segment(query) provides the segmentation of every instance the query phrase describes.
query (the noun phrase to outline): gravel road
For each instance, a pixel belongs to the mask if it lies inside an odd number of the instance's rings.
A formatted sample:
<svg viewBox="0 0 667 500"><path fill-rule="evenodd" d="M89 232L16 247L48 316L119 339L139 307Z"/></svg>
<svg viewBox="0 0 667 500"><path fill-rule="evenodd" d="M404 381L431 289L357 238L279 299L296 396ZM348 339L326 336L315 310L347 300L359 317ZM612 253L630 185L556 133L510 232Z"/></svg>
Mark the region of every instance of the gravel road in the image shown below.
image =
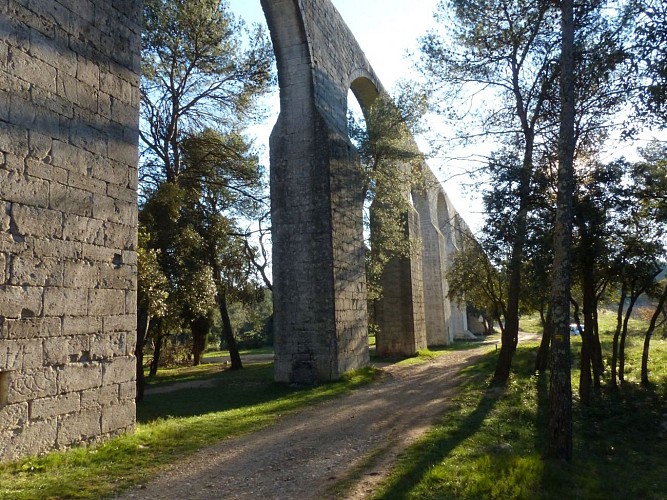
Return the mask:
<svg viewBox="0 0 667 500"><path fill-rule="evenodd" d="M315 499L341 498L331 490L339 482L361 473L346 498L359 499L368 497L384 477L400 452L426 431L445 410L460 381L459 371L493 346L481 345L475 349L451 352L422 364L407 366L386 365L378 382L358 389L343 397L327 401L285 416L274 425L254 433L227 440L205 449L169 468L161 475L119 497L123 499Z"/></svg>

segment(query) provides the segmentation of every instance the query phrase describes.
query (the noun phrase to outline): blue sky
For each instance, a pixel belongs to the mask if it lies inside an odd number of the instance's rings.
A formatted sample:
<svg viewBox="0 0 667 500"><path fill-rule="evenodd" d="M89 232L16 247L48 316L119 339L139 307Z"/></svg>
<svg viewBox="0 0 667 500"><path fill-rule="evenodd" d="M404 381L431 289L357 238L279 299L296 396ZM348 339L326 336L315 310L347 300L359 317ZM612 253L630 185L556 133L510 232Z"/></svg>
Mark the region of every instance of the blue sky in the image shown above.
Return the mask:
<svg viewBox="0 0 667 500"><path fill-rule="evenodd" d="M432 15L439 0L333 0L333 3L355 36L385 86L390 89L395 80L410 75L412 65L403 58L407 50L416 48L417 38L425 33L433 21ZM248 22L265 22L259 0L230 0L230 5L233 12L242 17Z"/></svg>

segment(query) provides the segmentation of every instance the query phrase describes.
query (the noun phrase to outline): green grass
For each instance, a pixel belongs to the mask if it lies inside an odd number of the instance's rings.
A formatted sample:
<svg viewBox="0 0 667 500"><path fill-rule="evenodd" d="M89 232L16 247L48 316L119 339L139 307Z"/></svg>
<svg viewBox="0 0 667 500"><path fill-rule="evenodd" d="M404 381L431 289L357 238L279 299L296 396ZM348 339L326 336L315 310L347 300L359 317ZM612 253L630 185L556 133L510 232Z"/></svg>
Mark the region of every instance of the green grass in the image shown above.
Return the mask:
<svg viewBox="0 0 667 500"><path fill-rule="evenodd" d="M521 316L520 321L519 330L524 332L531 333L542 333L543 329L541 323L540 318L538 314L533 314L528 316Z"/></svg>
<svg viewBox="0 0 667 500"><path fill-rule="evenodd" d="M205 362L198 366L192 366L164 369L160 369L154 377L147 377L147 370L145 370L145 377L146 387L150 387L159 386L194 380L200 380L215 377L226 370L226 366L220 363L207 363Z"/></svg>
<svg viewBox="0 0 667 500"><path fill-rule="evenodd" d="M150 395L138 408L138 425L135 433L112 439L98 446L53 453L0 466L0 499L105 498L154 476L160 468L200 449L229 437L257 430L271 424L283 415L310 404L341 395L350 390L375 379L377 372L371 369L360 370L347 375L342 381L310 388L299 388L273 383L273 369L271 364L250 365L240 372L224 371L215 377L216 385L214 389L187 389L160 395Z"/></svg>
<svg viewBox="0 0 667 500"><path fill-rule="evenodd" d="M243 356L261 354L274 354L274 350L273 346L265 346L263 347L239 350L239 354ZM208 358L225 357L229 357L229 350L212 350L204 353L202 357L204 360Z"/></svg>
<svg viewBox="0 0 667 500"><path fill-rule="evenodd" d="M389 477L375 494L376 499L438 499L517 498L521 499L604 498L667 498L667 477L664 473L664 458L667 454L667 437L661 425L667 412L667 341L656 337L652 343L652 388L643 388L638 384L642 337L641 329L628 336L627 382L618 393L605 388L597 395L595 403L586 409L577 403L576 392L579 372L573 368L574 412L574 458L572 463L543 459L548 385L547 376L532 373L537 343L520 345L513 363L513 374L506 388L490 388L489 383L496 361L496 353L487 354L481 362L464 370L467 381L452 407L437 426L403 455ZM577 367L579 345L573 344L573 367ZM605 356L610 350L610 334L603 337Z"/></svg>
<svg viewBox="0 0 667 500"><path fill-rule="evenodd" d="M667 477L664 473L664 458L667 454L667 434L660 428L667 414L667 340L656 334L651 348L651 388L638 385L642 330L629 333L627 344L626 382L618 392L603 389L588 409L576 404L578 337L573 337L573 368L575 451L571 465L542 459L548 380L532 373L537 344L520 344L514 363L513 374L506 389L488 388L497 353L491 352L474 365L463 370L464 387L439 425L403 454L391 475L376 493L376 498L528 498L532 499L591 498L667 498ZM357 371L339 382L306 389L273 383L272 363L249 365L243 371L231 372L213 364L162 371L154 382L158 385L193 379L210 379L214 387L150 395L138 408L138 426L135 434L118 437L101 445L50 454L0 466L0 499L104 498L154 477L159 469L210 444L272 424L280 416L325 399L335 397L374 379L375 370ZM473 342L459 342L441 350L423 351L403 363L421 362L448 351L479 345ZM346 491L350 483L363 476L363 470L355 469L337 491ZM610 359L610 334L603 335L604 356Z"/></svg>

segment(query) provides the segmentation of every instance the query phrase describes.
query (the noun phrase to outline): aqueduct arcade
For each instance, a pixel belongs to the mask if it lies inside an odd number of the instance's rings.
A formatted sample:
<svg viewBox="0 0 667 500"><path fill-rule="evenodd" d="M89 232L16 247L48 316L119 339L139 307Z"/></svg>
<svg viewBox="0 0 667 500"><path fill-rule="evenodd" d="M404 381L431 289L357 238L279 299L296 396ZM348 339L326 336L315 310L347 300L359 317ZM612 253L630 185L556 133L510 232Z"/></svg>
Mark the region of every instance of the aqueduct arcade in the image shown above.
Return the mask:
<svg viewBox="0 0 667 500"><path fill-rule="evenodd" d="M135 424L135 399L137 172L141 1L137 0L0 0L0 460L7 460L129 431ZM278 67L281 113L270 140L277 380L309 383L338 378L343 372L368 364L367 315L358 156L346 132L347 92L351 87L362 106L368 106L382 87L358 45L330 0L262 0L274 45ZM413 194L415 211L410 214L410 230L423 244L412 257L396 264L386 279L393 280L395 293L385 295L386 351L407 354L426 345L444 344L467 330L465 309L449 302L444 274L457 245L455 228L465 228L433 175L426 192Z"/></svg>

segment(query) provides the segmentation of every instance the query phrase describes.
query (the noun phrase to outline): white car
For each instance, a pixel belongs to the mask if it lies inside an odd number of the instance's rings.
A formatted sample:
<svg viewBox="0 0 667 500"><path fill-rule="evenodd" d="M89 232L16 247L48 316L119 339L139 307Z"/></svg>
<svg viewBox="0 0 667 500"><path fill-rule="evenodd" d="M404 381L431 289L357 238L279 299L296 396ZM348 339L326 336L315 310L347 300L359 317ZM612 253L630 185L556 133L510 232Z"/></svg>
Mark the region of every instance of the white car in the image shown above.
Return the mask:
<svg viewBox="0 0 667 500"><path fill-rule="evenodd" d="M572 335L580 335L580 332L578 327L577 324L570 324L569 327L571 336ZM583 325L582 327L582 332L583 330Z"/></svg>

